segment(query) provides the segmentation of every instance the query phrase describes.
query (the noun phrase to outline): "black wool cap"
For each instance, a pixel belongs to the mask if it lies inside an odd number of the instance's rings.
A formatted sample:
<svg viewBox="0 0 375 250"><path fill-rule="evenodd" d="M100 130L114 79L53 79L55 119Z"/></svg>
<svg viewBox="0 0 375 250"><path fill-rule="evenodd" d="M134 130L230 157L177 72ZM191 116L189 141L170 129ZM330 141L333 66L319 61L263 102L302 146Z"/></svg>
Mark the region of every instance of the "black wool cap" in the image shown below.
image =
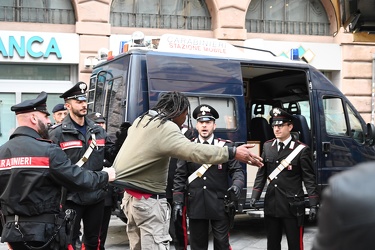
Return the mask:
<svg viewBox="0 0 375 250"><path fill-rule="evenodd" d="M55 105L55 106L52 111L52 113L54 113L60 111L67 110L64 104L59 104Z"/></svg>
<svg viewBox="0 0 375 250"><path fill-rule="evenodd" d="M215 120L219 118L219 114L218 113L214 108L209 105L205 104L202 104L200 105L194 109L193 114L192 114L194 119L195 119L198 121L204 121Z"/></svg>
<svg viewBox="0 0 375 250"><path fill-rule="evenodd" d="M282 124L286 122L293 122L294 117L293 116L282 109L280 108L273 108L270 113L270 114L272 118L272 125L278 125Z"/></svg>
<svg viewBox="0 0 375 250"><path fill-rule="evenodd" d="M17 115L19 114L32 112L37 111L50 115L50 113L48 112L46 103L47 99L47 93L43 91L37 97L37 98L30 100L26 100L18 104L14 105L11 107L11 111L14 111Z"/></svg>
<svg viewBox="0 0 375 250"><path fill-rule="evenodd" d="M87 115L88 118L92 120L96 123L103 123L105 122L105 118L103 117L101 113L98 112L94 113L96 112L92 113L91 113Z"/></svg>
<svg viewBox="0 0 375 250"><path fill-rule="evenodd" d="M64 98L65 101L71 99L75 99L79 101L86 101L86 96L87 84L83 82L78 82L78 83L68 90L61 95L60 94L60 98Z"/></svg>

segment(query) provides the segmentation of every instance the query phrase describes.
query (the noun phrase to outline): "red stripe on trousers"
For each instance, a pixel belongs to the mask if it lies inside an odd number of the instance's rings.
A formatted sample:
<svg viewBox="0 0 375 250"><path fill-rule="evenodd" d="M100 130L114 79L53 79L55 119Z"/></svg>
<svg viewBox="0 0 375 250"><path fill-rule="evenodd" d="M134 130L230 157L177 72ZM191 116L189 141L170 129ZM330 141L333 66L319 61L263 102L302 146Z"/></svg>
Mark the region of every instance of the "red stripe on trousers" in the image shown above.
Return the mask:
<svg viewBox="0 0 375 250"><path fill-rule="evenodd" d="M187 210L186 206L183 206L182 224L182 228L184 237L184 249L187 249L188 241L188 236L186 220L186 210Z"/></svg>

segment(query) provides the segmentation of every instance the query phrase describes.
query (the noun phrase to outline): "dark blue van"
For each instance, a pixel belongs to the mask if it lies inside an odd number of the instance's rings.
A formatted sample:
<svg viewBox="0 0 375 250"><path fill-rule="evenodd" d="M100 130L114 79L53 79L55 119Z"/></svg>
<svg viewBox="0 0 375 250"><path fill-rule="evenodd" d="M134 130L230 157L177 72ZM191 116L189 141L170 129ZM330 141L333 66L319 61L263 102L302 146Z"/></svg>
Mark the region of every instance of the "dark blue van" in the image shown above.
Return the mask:
<svg viewBox="0 0 375 250"><path fill-rule="evenodd" d="M300 140L311 147L319 186L324 189L330 176L347 169L358 163L375 159L374 137L375 133L374 125L366 124L356 109L343 94L319 71L307 63L282 59L263 51L251 54L247 54L229 44L212 39L204 39L180 36L168 35L167 42L169 49L141 50L134 49L101 63L94 68L91 78L89 96L89 111L101 112L106 118L108 134L115 133L123 121L133 122L138 116L154 106L161 92L174 91L181 91L189 97L192 110L202 102L213 106L220 112L220 117L217 121L216 135L237 142L251 142L256 144L255 152L261 154L262 146L264 142L274 137L269 121L270 117L269 112L273 107L282 107L296 117L294 124L293 133ZM247 188L243 192L243 199L238 208L250 214L255 212L249 208L249 200L257 169L252 166L244 166L247 170ZM239 51L233 54L234 49Z"/></svg>

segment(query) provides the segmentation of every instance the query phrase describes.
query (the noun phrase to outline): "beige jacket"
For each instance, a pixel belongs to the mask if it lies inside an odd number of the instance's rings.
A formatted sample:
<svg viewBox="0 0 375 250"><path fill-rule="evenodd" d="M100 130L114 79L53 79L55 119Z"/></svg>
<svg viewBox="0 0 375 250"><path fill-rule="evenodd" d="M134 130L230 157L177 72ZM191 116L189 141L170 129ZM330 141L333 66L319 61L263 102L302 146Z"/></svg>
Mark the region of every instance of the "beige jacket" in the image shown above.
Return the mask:
<svg viewBox="0 0 375 250"><path fill-rule="evenodd" d="M129 129L127 138L123 144L115 160L113 165L116 171L117 180L123 182L126 188L133 188L142 191L155 194L160 194L165 193L167 182L167 177L170 157L176 158L193 162L217 164L227 162L229 156L227 147L222 147L192 143L182 134L178 126L173 121L168 121L161 125L160 119L155 119L146 126L152 116L146 115L140 123L138 124L140 118L137 118Z"/></svg>

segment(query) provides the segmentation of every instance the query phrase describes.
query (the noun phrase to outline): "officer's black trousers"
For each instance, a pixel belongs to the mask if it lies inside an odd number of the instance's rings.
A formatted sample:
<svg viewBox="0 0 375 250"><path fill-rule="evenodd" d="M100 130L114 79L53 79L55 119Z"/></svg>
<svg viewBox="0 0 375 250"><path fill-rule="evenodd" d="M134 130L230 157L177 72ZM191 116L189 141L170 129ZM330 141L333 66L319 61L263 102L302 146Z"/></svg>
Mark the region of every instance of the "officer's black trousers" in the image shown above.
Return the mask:
<svg viewBox="0 0 375 250"><path fill-rule="evenodd" d="M109 225L112 212L112 206L105 206L104 208L102 224L100 232L100 250L104 250L105 248L105 244L108 232Z"/></svg>
<svg viewBox="0 0 375 250"><path fill-rule="evenodd" d="M288 243L288 250L303 250L303 232L304 228L298 226L297 218L281 218L269 216L265 216L265 221L267 233L267 250L281 250L281 243L283 230L285 230L286 235Z"/></svg>
<svg viewBox="0 0 375 250"><path fill-rule="evenodd" d="M207 250L209 241L209 226L211 222L212 231L214 239L214 250L226 250L230 249L229 240L229 219L216 220L196 219L189 219L190 242L191 250Z"/></svg>
<svg viewBox="0 0 375 250"><path fill-rule="evenodd" d="M79 236L80 225L81 219L83 222L83 242L85 246L86 250L97 250L99 245L99 236L102 223L102 219L104 211L104 200L103 200L95 204L89 205L79 205L75 203L68 201L66 203L66 207L74 209L76 212L76 217L74 230L73 237L73 242L76 242Z"/></svg>

